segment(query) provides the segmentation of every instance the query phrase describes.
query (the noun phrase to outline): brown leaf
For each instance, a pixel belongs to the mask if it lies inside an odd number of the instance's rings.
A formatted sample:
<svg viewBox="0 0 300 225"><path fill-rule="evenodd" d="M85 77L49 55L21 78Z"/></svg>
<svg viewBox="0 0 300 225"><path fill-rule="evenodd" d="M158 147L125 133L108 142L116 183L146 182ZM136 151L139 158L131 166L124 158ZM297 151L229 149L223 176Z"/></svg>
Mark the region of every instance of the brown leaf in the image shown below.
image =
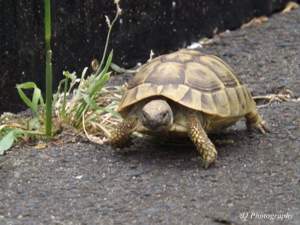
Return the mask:
<svg viewBox="0 0 300 225"><path fill-rule="evenodd" d="M244 24L240 27L243 29L248 27L257 26L258 26L268 21L268 17L264 16L259 16L261 17L256 17L251 20L247 23Z"/></svg>
<svg viewBox="0 0 300 225"><path fill-rule="evenodd" d="M288 2L286 6L281 13L283 14L288 13L291 11L299 8L299 4L295 2Z"/></svg>

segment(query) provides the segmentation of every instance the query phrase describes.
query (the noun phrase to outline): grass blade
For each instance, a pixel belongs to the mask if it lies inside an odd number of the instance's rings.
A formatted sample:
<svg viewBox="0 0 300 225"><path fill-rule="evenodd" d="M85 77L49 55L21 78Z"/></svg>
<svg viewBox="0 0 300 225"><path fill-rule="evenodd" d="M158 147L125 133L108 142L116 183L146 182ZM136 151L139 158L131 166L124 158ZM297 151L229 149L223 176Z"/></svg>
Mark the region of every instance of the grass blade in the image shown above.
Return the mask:
<svg viewBox="0 0 300 225"><path fill-rule="evenodd" d="M14 130L13 130L9 132L0 140L0 155L4 155L5 152L11 148L14 142L15 138L15 134L16 134Z"/></svg>
<svg viewBox="0 0 300 225"><path fill-rule="evenodd" d="M38 108L38 104L41 103L43 107L44 102L41 93L41 91L34 82L24 82L26 83L18 84L16 87L19 95L22 101L32 110L35 115L37 115ZM24 90L33 89L33 96L31 101L26 95L23 90L24 88Z"/></svg>

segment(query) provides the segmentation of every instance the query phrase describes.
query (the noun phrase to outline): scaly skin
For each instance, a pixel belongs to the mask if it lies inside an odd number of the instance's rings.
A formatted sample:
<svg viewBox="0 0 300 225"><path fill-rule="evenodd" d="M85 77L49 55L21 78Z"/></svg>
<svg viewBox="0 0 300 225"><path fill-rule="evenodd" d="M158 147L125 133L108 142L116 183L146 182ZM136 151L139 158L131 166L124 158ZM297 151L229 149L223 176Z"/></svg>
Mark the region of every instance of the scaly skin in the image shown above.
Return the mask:
<svg viewBox="0 0 300 225"><path fill-rule="evenodd" d="M130 138L130 134L135 130L137 123L137 119L135 118L128 118L118 125L117 127L112 134L110 138L110 144L116 147L120 147L124 146L129 139Z"/></svg>
<svg viewBox="0 0 300 225"><path fill-rule="evenodd" d="M207 168L213 163L216 161L217 153L216 149L213 143L211 142L203 128L199 120L196 115L191 115L187 117L188 119L188 132L189 136L200 154L204 164L204 167Z"/></svg>
<svg viewBox="0 0 300 225"><path fill-rule="evenodd" d="M269 128L267 127L266 123L258 113L257 111L254 111L249 113L245 116L246 118L246 124L248 129L254 128L258 129L261 133L266 134L264 133L269 132Z"/></svg>

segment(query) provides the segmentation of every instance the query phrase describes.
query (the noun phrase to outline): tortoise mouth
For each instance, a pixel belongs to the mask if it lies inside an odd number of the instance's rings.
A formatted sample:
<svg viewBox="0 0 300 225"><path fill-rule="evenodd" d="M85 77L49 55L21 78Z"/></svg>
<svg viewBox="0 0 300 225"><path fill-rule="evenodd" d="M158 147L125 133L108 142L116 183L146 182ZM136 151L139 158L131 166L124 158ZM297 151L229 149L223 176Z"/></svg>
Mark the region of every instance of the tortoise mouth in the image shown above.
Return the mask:
<svg viewBox="0 0 300 225"><path fill-rule="evenodd" d="M163 124L148 123L146 124L142 123L145 128L150 132L155 132L159 133L168 131L170 127L168 124L165 124L161 125Z"/></svg>
<svg viewBox="0 0 300 225"><path fill-rule="evenodd" d="M137 130L139 132L150 135L163 135L169 133L170 130L170 126L165 125L153 127L146 126L142 123L141 123Z"/></svg>
<svg viewBox="0 0 300 225"><path fill-rule="evenodd" d="M141 122L142 124L145 128L146 129L153 132L161 132L169 130L170 126L171 126L170 121L171 123L170 119L158 120L155 118L153 118L147 114L148 113L143 112L141 118ZM167 117L170 115L166 115L163 117Z"/></svg>

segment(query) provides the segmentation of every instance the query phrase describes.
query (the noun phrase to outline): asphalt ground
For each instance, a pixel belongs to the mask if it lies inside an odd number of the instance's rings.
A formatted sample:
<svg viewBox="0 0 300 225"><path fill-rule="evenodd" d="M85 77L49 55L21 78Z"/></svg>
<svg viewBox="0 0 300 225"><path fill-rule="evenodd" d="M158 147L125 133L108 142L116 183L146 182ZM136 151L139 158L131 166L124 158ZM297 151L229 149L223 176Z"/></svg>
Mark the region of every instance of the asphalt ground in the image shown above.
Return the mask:
<svg viewBox="0 0 300 225"><path fill-rule="evenodd" d="M282 224L300 225L300 101L290 101L279 103L275 102L259 110L271 129L271 133L267 135L247 131L243 121L223 132L211 137L219 152L217 164L206 170L202 168L198 154L190 143L184 141L175 143L169 142L162 143L152 138L135 138L131 146L121 150L116 150L107 145L95 145L82 140L76 140L72 143L56 145L40 150L29 147L17 148L0 158L0 224L28 225L35 224L153 224L205 224L209 225L220 224L253 224L257 225ZM205 47L205 51L218 55L233 67L243 82L247 84L255 96L274 93L284 89L291 89L295 98L300 96L300 9L284 15L280 14L273 15L265 24L229 32L215 38L215 42Z"/></svg>

